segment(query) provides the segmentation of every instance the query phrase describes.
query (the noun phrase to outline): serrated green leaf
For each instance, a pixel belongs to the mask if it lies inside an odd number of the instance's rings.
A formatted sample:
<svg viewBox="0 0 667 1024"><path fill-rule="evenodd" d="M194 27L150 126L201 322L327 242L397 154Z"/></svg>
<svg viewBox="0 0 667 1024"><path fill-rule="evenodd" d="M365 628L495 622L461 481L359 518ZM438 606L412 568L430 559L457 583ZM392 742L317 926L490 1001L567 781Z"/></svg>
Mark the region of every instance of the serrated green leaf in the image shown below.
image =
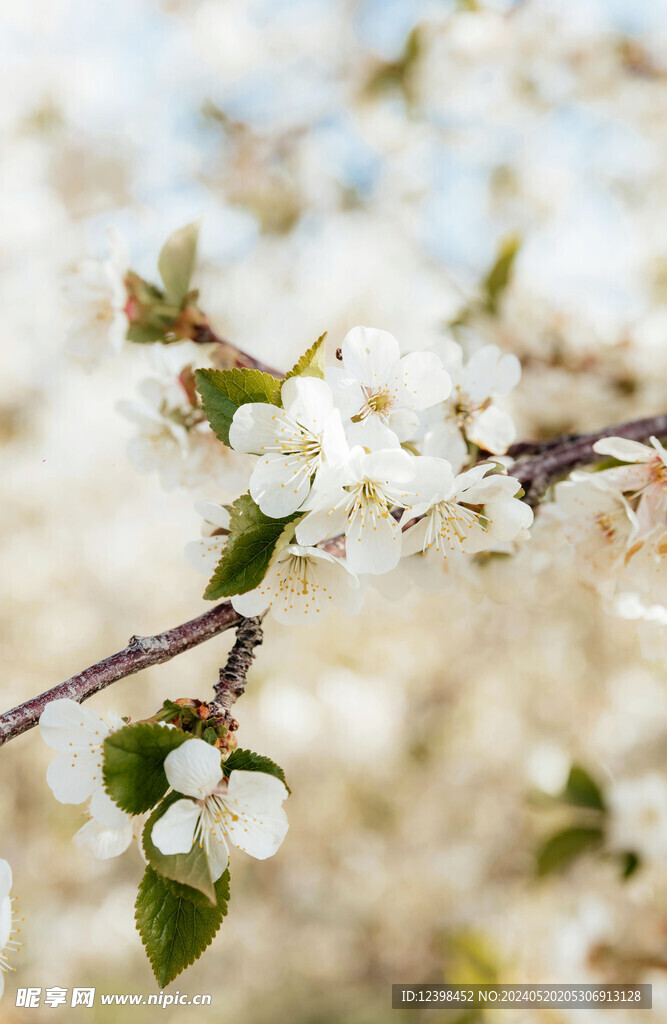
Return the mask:
<svg viewBox="0 0 667 1024"><path fill-rule="evenodd" d="M599 787L592 777L580 765L572 765L563 794L563 799L567 802L574 805L604 811L605 805L602 793Z"/></svg>
<svg viewBox="0 0 667 1024"><path fill-rule="evenodd" d="M103 774L105 789L119 807L131 814L140 814L152 809L164 795L169 787L164 768L164 758L189 737L185 733L154 723L140 722L128 725L109 736L104 742Z"/></svg>
<svg viewBox="0 0 667 1024"><path fill-rule="evenodd" d="M317 340L300 358L292 368L286 375L286 380L293 376L312 376L324 379L325 373L325 340L328 332L324 332Z"/></svg>
<svg viewBox="0 0 667 1024"><path fill-rule="evenodd" d="M290 793L292 792L287 785L283 769L269 758L246 749L239 748L233 751L222 766L226 778L235 770L242 770L263 772L275 776L283 782Z"/></svg>
<svg viewBox="0 0 667 1024"><path fill-rule="evenodd" d="M590 828L572 827L559 832L553 835L546 841L538 852L537 861L537 875L542 876L557 871L563 870L584 853L601 845L603 838L603 831L599 828Z"/></svg>
<svg viewBox="0 0 667 1024"><path fill-rule="evenodd" d="M280 406L280 390L282 382L268 373L255 369L234 368L229 370L198 369L195 373L195 382L202 399L204 411L215 434L223 443L229 446L229 429L236 410L243 404L259 402Z"/></svg>
<svg viewBox="0 0 667 1024"><path fill-rule="evenodd" d="M489 313L496 313L500 299L510 282L514 263L522 241L518 236L512 235L501 241L496 260L483 283L483 287L486 298L486 307Z"/></svg>
<svg viewBox="0 0 667 1024"><path fill-rule="evenodd" d="M135 920L145 949L159 985L163 988L176 978L185 968L195 962L212 941L220 927L227 910L230 895L228 870L216 883L216 906L199 906L171 889L170 884L148 865L140 885L135 906Z"/></svg>
<svg viewBox="0 0 667 1024"><path fill-rule="evenodd" d="M169 237L161 250L158 261L158 268L165 287L167 296L172 302L181 303L189 291L191 278L195 267L197 245L199 226L196 221L178 230Z"/></svg>
<svg viewBox="0 0 667 1024"><path fill-rule="evenodd" d="M238 498L232 505L228 540L216 569L203 596L208 601L245 593L256 588L264 577L279 543L294 522L302 514L296 513L281 519L272 519L264 515L248 493Z"/></svg>
<svg viewBox="0 0 667 1024"><path fill-rule="evenodd" d="M155 871L165 878L173 882L172 891L189 899L198 905L208 906L215 905L216 897L207 855L197 841L187 854L165 855L152 842L151 834L153 827L171 805L181 799L189 799L178 793L170 793L168 797L156 808L145 824L142 836L142 844L147 861Z"/></svg>

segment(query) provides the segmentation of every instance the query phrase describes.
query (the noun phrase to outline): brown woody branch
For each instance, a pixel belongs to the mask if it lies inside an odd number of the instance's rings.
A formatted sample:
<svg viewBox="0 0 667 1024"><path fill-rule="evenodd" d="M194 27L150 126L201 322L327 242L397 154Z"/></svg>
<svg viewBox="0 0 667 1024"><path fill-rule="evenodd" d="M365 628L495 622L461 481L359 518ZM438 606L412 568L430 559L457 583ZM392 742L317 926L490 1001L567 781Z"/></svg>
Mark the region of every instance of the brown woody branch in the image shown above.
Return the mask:
<svg viewBox="0 0 667 1024"><path fill-rule="evenodd" d="M599 457L592 448L595 442L609 436L617 436L638 441L645 441L652 436L661 437L667 435L667 413L653 417L627 422L592 433L565 436L541 442L523 442L513 445L507 453L516 460L509 471L523 486L525 493L524 500L533 507L538 504L550 484L566 475L577 467L597 461Z"/></svg>

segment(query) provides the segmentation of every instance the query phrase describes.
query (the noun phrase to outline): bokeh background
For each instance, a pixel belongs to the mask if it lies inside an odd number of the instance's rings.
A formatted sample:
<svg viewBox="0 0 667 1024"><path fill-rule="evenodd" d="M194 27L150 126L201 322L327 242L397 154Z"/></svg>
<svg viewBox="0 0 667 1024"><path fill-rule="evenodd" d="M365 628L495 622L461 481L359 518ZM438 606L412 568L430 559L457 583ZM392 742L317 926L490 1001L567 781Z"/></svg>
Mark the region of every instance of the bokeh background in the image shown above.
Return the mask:
<svg viewBox="0 0 667 1024"><path fill-rule="evenodd" d="M151 276L165 235L195 217L202 217L201 303L222 335L274 365L286 366L325 329L336 340L358 322L391 330L406 348L431 344L455 321L522 358L525 373L511 405L521 437L547 436L662 411L667 391L667 3L663 0L357 0L3 0L0 39L0 350L2 705L11 706L123 646L132 633L154 633L203 611L201 579L183 560L183 546L199 532L193 500L220 496L210 488L162 490L155 474L138 475L124 452L132 428L114 408L150 370L152 355L132 346L91 375L63 356L68 311L61 296L61 276L83 256L103 253L105 227L116 224L129 243L134 268ZM390 983L449 980L653 982L655 1020L667 1019L667 892L664 800L636 821L643 864L625 883L613 857L584 856L563 872L536 878L535 852L563 814L542 795L558 793L573 762L584 765L603 787L665 773L665 664L643 660L634 623L608 617L574 573L561 538L537 531L535 548L520 560L491 562L469 583L454 583L442 594L371 597L362 615L289 631L271 623L239 712L240 742L283 763L292 787L290 833L279 855L265 865L235 857L231 911L212 948L173 988L214 997L202 1019L372 1024L390 1019ZM1 854L12 862L25 943L3 999L2 1021L49 1020L67 1009L14 1010L15 986L95 986L101 992L156 992L133 922L133 900L143 866L135 849L114 862L89 861L70 841L84 819L80 808L57 805L44 781L50 753L33 731L1 751ZM91 704L144 718L168 696L207 694L231 641L223 636L169 664L120 682ZM520 241L509 284L491 304L484 283L504 244ZM592 1014L528 1010L498 1014L503 1022L586 1021ZM96 1007L85 1019L154 1021L157 1009ZM164 1023L183 1019L183 1009L159 1010ZM452 1012L428 1018L463 1022ZM637 1015L615 1010L618 1024Z"/></svg>

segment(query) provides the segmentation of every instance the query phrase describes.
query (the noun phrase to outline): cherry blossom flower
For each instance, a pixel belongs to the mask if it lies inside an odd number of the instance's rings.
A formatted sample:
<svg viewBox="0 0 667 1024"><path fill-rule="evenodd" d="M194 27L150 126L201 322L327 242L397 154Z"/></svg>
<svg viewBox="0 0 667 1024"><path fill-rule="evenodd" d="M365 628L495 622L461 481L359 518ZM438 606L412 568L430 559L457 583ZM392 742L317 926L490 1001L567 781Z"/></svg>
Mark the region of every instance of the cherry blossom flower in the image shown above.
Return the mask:
<svg viewBox="0 0 667 1024"><path fill-rule="evenodd" d="M124 726L124 720L114 712L108 712L104 718L91 709L83 707L73 700L64 698L47 704L40 718L39 725L41 735L47 744L59 752L47 768L47 782L57 800L63 803L81 803L96 792L102 785L103 744L106 737Z"/></svg>
<svg viewBox="0 0 667 1024"><path fill-rule="evenodd" d="M304 545L315 544L330 536L345 532L347 562L352 572L378 574L388 572L398 564L401 552L401 528L392 513L393 507L404 508L414 503L419 485L418 465L422 460L402 450L391 449L366 454L360 447L355 447L343 465L322 475L320 485L315 487L308 503L310 511L296 526L297 541Z"/></svg>
<svg viewBox="0 0 667 1024"><path fill-rule="evenodd" d="M287 789L281 780L267 773L238 770L232 771L228 779L224 779L219 750L201 739L190 739L166 756L164 767L170 786L183 797L172 804L153 826L151 836L153 843L165 855L188 853L195 842L202 844L207 854L213 882L221 877L228 865L230 844L258 859L265 859L275 854L285 837L289 826L282 804L288 795Z"/></svg>
<svg viewBox="0 0 667 1024"><path fill-rule="evenodd" d="M10 894L13 880L11 867L6 860L0 858L0 998L4 992L4 974L12 970L10 963L11 953L20 948L20 943L12 937L18 933L12 907L12 898Z"/></svg>
<svg viewBox="0 0 667 1024"><path fill-rule="evenodd" d="M234 415L229 434L231 447L238 452L251 453L261 456L255 466L250 481L250 494L265 515L277 518L285 517L300 508L310 492L312 479L325 459L338 462L348 453L339 410L335 408L331 390L325 382L316 378L295 376L285 381L281 389L282 409L266 403L248 403L239 407Z"/></svg>
<svg viewBox="0 0 667 1024"><path fill-rule="evenodd" d="M73 838L74 844L82 851L98 859L108 859L118 856L127 850L133 840L139 838L145 819L144 815L133 816L122 810L109 796L102 787L94 792L89 805L90 820L80 828Z"/></svg>
<svg viewBox="0 0 667 1024"><path fill-rule="evenodd" d="M611 485L626 493L631 500L638 498L637 515L641 531L646 532L667 521L667 451L656 437L651 436L651 446L621 437L607 437L594 443L593 448L599 454L611 456L629 465L600 471L599 476Z"/></svg>
<svg viewBox="0 0 667 1024"><path fill-rule="evenodd" d="M623 851L633 851L645 858L663 864L667 854L667 780L658 773L652 773L636 778L621 780L610 787L607 797L610 814L609 839L611 847Z"/></svg>
<svg viewBox="0 0 667 1024"><path fill-rule="evenodd" d="M107 232L109 255L105 260L88 259L81 262L77 268L69 275L64 284L65 295L75 311L67 333L66 352L92 369L108 355L116 353L122 348L129 323L125 310L127 298L124 280L128 269L128 254L126 245L116 229L110 228Z"/></svg>
<svg viewBox="0 0 667 1024"><path fill-rule="evenodd" d="M600 479L601 474L573 473L569 480L558 483L554 491L555 501L554 513L561 519L565 536L574 547L578 568L582 577L602 591L610 592L615 585L615 580L626 565L639 531L637 516L621 493Z"/></svg>
<svg viewBox="0 0 667 1024"><path fill-rule="evenodd" d="M423 517L405 530L403 540L403 553L409 555L432 547L446 558L450 554L478 552L511 542L532 525L533 514L529 505L514 497L521 484L513 478L496 473L491 476L486 475L496 467L489 463L480 464L454 477L448 463L443 460L424 457L419 462L428 462L432 468L428 494L425 487L420 494L421 502L410 508L407 514L410 518Z"/></svg>
<svg viewBox="0 0 667 1024"><path fill-rule="evenodd" d="M459 470L467 459L467 440L494 454L503 454L516 438L514 423L509 414L495 403L496 399L505 397L519 382L522 370L519 361L513 354L503 354L497 346L489 345L479 349L464 365L462 348L457 342L449 341L440 349L444 364L452 378L453 388L444 408L444 417L430 415L424 437L423 454L441 457L451 462L455 471Z"/></svg>
<svg viewBox="0 0 667 1024"><path fill-rule="evenodd" d="M358 444L372 451L389 447L397 448L400 442L412 438L419 424L418 411L426 410L447 398L451 390L451 380L439 357L434 352L418 351L401 357L398 341L386 331L365 327L354 327L345 337L341 346L343 367L327 367L326 378L334 390L336 401L346 421L346 431L350 444Z"/></svg>
<svg viewBox="0 0 667 1024"><path fill-rule="evenodd" d="M271 565L260 585L250 592L232 598L232 604L237 611L246 616L259 615L268 608L277 620L286 624L313 622L335 606L341 607L350 612L356 612L361 605L363 597L357 577L349 570L344 560L336 558L319 548L290 544L281 551Z"/></svg>
<svg viewBox="0 0 667 1024"><path fill-rule="evenodd" d="M212 501L203 501L195 504L195 511L202 517L201 538L188 543L185 548L185 554L190 564L199 571L210 575L217 566L227 541L230 521L230 515L226 508Z"/></svg>

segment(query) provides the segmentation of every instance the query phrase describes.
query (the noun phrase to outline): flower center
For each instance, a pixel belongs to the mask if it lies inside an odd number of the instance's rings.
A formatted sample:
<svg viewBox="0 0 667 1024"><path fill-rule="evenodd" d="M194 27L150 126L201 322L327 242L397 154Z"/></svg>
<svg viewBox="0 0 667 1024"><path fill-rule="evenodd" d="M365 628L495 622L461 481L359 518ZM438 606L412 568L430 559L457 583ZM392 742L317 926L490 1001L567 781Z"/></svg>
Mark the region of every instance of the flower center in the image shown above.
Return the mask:
<svg viewBox="0 0 667 1024"><path fill-rule="evenodd" d="M385 421L397 403L397 395L393 393L386 387L382 388L370 389L364 386L362 389L364 394L365 402L362 406L357 414L351 418L353 422L357 423L362 421L371 415L378 415Z"/></svg>

